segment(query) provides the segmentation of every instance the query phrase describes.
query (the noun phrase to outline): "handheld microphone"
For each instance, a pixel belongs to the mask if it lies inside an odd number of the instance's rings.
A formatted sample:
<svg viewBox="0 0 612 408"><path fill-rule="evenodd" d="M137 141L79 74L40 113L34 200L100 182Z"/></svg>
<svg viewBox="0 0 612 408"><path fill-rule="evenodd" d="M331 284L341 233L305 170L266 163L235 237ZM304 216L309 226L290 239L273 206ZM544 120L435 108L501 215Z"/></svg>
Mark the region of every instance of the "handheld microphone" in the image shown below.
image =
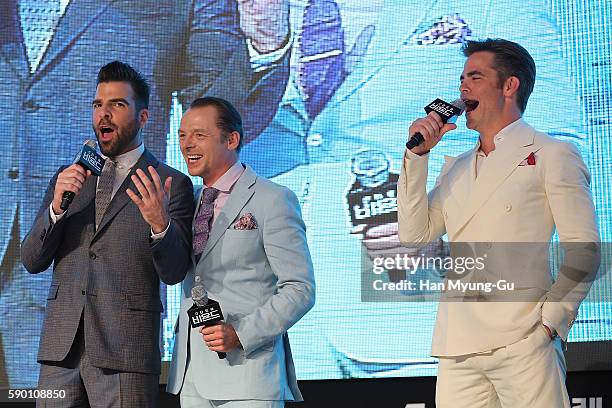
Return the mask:
<svg viewBox="0 0 612 408"><path fill-rule="evenodd" d="M201 284L198 284L193 287L191 291L194 305L187 311L192 329L203 326L209 327L214 325L223 320L223 315L220 306L218 302L208 298L207 292ZM225 359L227 355L225 352L217 352L219 359ZM198 276L196 276L196 283L199 281Z"/></svg>
<svg viewBox="0 0 612 408"><path fill-rule="evenodd" d="M78 164L85 169L90 171L95 175L100 177L105 161L96 151L96 142L93 140L86 140L81 149L74 160L74 164ZM60 207L63 211L67 210L76 195L73 191L65 191L62 196Z"/></svg>
<svg viewBox="0 0 612 408"><path fill-rule="evenodd" d="M457 117L461 115L465 110L465 103L460 99L456 99L450 104L438 98L424 108L425 111L428 115L432 110L439 114L444 124L449 123L454 123ZM406 144L406 148L410 150L424 142L424 138L420 132L418 132L412 136Z"/></svg>

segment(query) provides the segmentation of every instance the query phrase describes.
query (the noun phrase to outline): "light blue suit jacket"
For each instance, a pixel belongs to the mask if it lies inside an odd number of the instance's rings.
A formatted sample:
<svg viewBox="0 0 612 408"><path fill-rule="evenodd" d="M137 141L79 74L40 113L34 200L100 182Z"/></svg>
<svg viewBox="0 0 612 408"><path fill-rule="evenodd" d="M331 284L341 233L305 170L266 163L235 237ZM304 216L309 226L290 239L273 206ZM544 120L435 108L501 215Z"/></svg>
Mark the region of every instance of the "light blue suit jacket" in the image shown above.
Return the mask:
<svg viewBox="0 0 612 408"><path fill-rule="evenodd" d="M183 284L181 306L173 358L168 381L168 392L175 394L180 393L188 363L194 365L197 391L206 399L232 400L238 399L279 400L301 400L292 359L287 330L301 318L314 304L315 294L314 274L299 205L296 197L290 190L257 176L249 166L236 183L224 208L214 221L208 242L198 263L188 274ZM190 328L187 311L192 306L191 293L195 272L204 275L203 283L211 298L220 303L226 322L234 326L243 347L227 353L227 359L221 360L206 347L198 330ZM233 228L237 219L250 212L258 225L257 229L237 230Z"/></svg>

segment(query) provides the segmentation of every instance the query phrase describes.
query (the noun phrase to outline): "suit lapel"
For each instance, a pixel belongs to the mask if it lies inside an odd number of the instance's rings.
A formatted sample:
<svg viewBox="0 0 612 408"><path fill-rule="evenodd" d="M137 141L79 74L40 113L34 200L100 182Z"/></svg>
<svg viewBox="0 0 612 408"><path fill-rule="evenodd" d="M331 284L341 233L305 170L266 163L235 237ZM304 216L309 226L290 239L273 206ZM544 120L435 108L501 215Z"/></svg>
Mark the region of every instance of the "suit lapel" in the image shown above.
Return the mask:
<svg viewBox="0 0 612 408"><path fill-rule="evenodd" d="M474 216L476 213L499 187L516 169L521 162L526 159L530 152L534 151L534 129L522 121L506 138L505 142L495 152L495 156L490 158L494 162L488 161L481 167L478 176L474 182L470 191L466 206L462 212L462 217L457 225L457 231L461 230Z"/></svg>
<svg viewBox="0 0 612 408"><path fill-rule="evenodd" d="M137 169L141 169L148 174L147 167L150 165L155 168L159 165L157 160L147 149L145 151L134 166L132 168L120 187L119 189L113 197L93 237L95 239L97 236L105 227L119 212L127 204L132 201L127 194L125 189L130 188L134 193L138 191L131 179L131 176L135 173Z"/></svg>
<svg viewBox="0 0 612 408"><path fill-rule="evenodd" d="M217 242L223 235L232 222L238 215L255 192L254 185L258 176L248 165L244 172L235 184L225 205L213 223L208 241L200 258L200 262L208 255Z"/></svg>
<svg viewBox="0 0 612 408"><path fill-rule="evenodd" d="M475 180L475 153L478 146L473 149L464 153L456 158L453 163L449 163L453 171L448 170L447 177L452 196L458 204L462 207L466 204Z"/></svg>
<svg viewBox="0 0 612 408"><path fill-rule="evenodd" d="M72 47L76 41L91 25L91 24L103 14L109 6L117 0L71 0L67 7L65 13L59 21L54 34L48 47L33 77L34 80L45 72L68 48Z"/></svg>
<svg viewBox="0 0 612 408"><path fill-rule="evenodd" d="M3 0L0 4L0 59L4 60L7 64L11 66L14 73L19 79L24 80L29 76L29 70L23 37L21 29L18 7L16 0Z"/></svg>
<svg viewBox="0 0 612 408"><path fill-rule="evenodd" d="M87 178L87 179L82 189L78 195L76 195L73 202L69 208L69 213L76 213L81 211L87 207L91 204L95 197L97 181L97 176L91 176Z"/></svg>

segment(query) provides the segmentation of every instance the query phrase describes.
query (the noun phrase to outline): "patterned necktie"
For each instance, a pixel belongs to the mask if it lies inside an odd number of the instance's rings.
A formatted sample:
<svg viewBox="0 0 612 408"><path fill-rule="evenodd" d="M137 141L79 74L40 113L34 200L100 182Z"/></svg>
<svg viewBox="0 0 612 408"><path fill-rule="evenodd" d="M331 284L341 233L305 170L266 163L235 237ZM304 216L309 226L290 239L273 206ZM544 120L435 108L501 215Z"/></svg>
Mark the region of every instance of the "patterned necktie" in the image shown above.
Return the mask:
<svg viewBox="0 0 612 408"><path fill-rule="evenodd" d="M98 181L97 190L95 198L96 222L96 229L97 229L105 213L112 198L112 195L116 170L116 166L115 162L109 159L106 159L102 172Z"/></svg>
<svg viewBox="0 0 612 408"><path fill-rule="evenodd" d="M215 188L210 187L203 190L201 201L199 210L194 222L193 249L195 255L198 261L204 249L208 240L210 231L210 222L213 217L214 211L214 202L219 193L219 190Z"/></svg>
<svg viewBox="0 0 612 408"><path fill-rule="evenodd" d="M340 12L335 0L309 0L305 8L301 33L299 37L298 84L305 97L306 110L310 120L314 119L322 110L346 77L345 68L345 41Z"/></svg>
<svg viewBox="0 0 612 408"><path fill-rule="evenodd" d="M19 0L19 8L23 30L25 45L31 72L34 72L38 66L50 42L59 20L64 10L60 0Z"/></svg>

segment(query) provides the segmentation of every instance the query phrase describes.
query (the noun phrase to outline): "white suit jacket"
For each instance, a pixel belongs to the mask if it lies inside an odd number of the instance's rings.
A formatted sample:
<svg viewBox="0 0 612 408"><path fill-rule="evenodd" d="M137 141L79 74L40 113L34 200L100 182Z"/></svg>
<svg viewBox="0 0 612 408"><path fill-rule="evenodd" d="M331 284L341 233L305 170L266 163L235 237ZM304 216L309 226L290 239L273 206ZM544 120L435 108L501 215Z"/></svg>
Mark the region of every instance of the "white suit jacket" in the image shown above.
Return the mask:
<svg viewBox="0 0 612 408"><path fill-rule="evenodd" d="M502 265L511 263L520 290L531 292L530 300L494 302L456 301L442 294L433 337L432 356L454 356L486 351L513 343L525 337L533 327L544 319L565 339L574 320L580 303L589 289L588 278L576 283L562 272L553 284L547 257L528 250L521 255L509 253L513 244L495 244L500 243L539 243L539 248L550 241L556 227L561 243L581 250L578 256L566 256L566 267L584 270L586 263L591 275L597 271L599 259L598 243L599 239L593 202L589 188L590 176L576 148L570 143L562 142L534 129L521 119L499 132L505 138L488 157L476 175L476 148L454 158L448 158L431 193L426 193L428 157L406 154L398 186L398 215L400 240L406 244L422 244L438 238L446 233L450 242L482 243L496 251L487 261L487 272L494 271ZM534 152L535 165L528 165L525 160Z"/></svg>

